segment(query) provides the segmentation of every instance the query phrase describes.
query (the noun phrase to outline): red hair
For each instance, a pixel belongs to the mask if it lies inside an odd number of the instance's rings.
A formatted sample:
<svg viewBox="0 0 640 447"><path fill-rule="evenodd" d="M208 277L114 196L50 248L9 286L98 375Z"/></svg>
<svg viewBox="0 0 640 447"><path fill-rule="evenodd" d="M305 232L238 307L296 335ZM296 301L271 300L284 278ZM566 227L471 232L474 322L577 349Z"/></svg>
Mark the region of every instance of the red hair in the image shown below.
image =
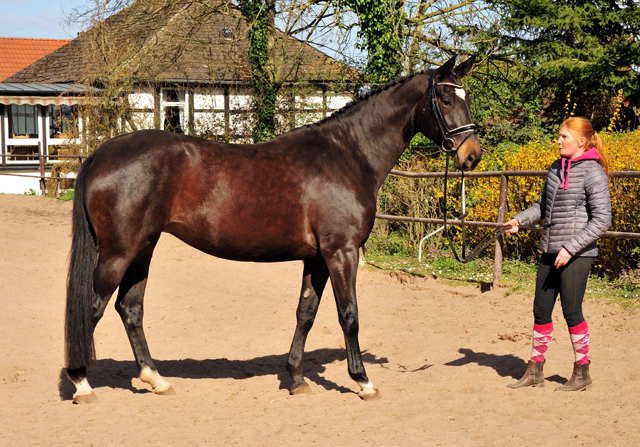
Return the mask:
<svg viewBox="0 0 640 447"><path fill-rule="evenodd" d="M563 122L561 126L566 128L576 139L584 138L588 141L585 147L587 151L591 148L596 148L600 157L599 163L603 168L608 177L609 174L608 162L604 150L604 145L600 136L594 130L590 121L583 117L570 117Z"/></svg>

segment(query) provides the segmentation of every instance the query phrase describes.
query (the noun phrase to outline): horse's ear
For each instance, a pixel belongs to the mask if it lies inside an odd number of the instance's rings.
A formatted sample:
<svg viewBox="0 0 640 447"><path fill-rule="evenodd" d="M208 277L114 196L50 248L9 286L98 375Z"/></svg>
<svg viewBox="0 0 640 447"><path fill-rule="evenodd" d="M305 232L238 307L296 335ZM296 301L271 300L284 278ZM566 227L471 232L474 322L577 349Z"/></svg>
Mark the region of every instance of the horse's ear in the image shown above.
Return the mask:
<svg viewBox="0 0 640 447"><path fill-rule="evenodd" d="M446 62L438 68L436 70L434 74L436 79L441 79L451 72L455 64L456 60L456 56L455 55L452 57Z"/></svg>
<svg viewBox="0 0 640 447"><path fill-rule="evenodd" d="M475 61L476 57L477 56L473 55L453 69L454 73L460 78L463 78L471 69Z"/></svg>

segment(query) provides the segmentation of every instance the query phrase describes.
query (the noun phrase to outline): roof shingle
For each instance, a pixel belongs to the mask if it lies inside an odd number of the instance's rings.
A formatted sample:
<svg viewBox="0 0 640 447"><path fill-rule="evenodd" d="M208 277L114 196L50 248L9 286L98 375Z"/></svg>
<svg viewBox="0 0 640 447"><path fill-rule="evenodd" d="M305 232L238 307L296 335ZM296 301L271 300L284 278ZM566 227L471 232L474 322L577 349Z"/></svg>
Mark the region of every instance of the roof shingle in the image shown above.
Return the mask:
<svg viewBox="0 0 640 447"><path fill-rule="evenodd" d="M57 39L23 38L9 37L0 37L0 82L23 69L41 58L51 53L70 41L71 40Z"/></svg>
<svg viewBox="0 0 640 447"><path fill-rule="evenodd" d="M250 69L247 58L247 23L239 10L219 0L210 2L213 8L208 9L198 2L156 0L158 11L150 11L145 2L136 2L52 53L40 59L23 70L7 79L9 83L74 83L99 82L109 76L129 76L138 81L169 81L177 79L208 83L218 81L246 81L250 79ZM280 58L286 62L280 69L284 74L292 71L292 60L298 56L302 62L287 80L326 81L357 77L356 71L297 39L286 36L277 29L277 41L285 51Z"/></svg>

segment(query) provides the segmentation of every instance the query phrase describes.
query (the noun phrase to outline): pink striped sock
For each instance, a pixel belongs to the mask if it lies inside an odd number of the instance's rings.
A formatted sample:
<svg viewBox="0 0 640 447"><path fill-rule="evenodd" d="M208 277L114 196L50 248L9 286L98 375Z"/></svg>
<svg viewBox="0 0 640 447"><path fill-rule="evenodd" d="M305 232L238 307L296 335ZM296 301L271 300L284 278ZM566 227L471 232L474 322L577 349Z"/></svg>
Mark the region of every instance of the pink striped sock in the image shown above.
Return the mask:
<svg viewBox="0 0 640 447"><path fill-rule="evenodd" d="M531 359L536 363L541 363L545 361L545 354L552 339L553 329L553 322L541 325L534 323L532 347L532 354Z"/></svg>
<svg viewBox="0 0 640 447"><path fill-rule="evenodd" d="M575 355L575 360L577 364L585 365L589 363L589 343L590 339L588 326L586 321L584 321L580 324L573 327L569 327L569 331Z"/></svg>

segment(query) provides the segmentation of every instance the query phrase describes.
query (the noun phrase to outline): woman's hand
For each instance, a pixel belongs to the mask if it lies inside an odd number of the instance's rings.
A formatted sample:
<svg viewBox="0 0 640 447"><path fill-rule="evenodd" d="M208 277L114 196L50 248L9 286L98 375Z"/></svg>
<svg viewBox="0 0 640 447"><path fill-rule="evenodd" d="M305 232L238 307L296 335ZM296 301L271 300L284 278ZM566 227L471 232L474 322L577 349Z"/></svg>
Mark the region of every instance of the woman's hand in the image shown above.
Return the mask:
<svg viewBox="0 0 640 447"><path fill-rule="evenodd" d="M508 233L517 233L519 229L519 222L515 219L511 219L511 220L503 224L503 226L510 226L512 227L504 232Z"/></svg>
<svg viewBox="0 0 640 447"><path fill-rule="evenodd" d="M563 247L556 257L554 264L556 268L558 268L562 267L568 263L572 257L571 253L570 253Z"/></svg>

